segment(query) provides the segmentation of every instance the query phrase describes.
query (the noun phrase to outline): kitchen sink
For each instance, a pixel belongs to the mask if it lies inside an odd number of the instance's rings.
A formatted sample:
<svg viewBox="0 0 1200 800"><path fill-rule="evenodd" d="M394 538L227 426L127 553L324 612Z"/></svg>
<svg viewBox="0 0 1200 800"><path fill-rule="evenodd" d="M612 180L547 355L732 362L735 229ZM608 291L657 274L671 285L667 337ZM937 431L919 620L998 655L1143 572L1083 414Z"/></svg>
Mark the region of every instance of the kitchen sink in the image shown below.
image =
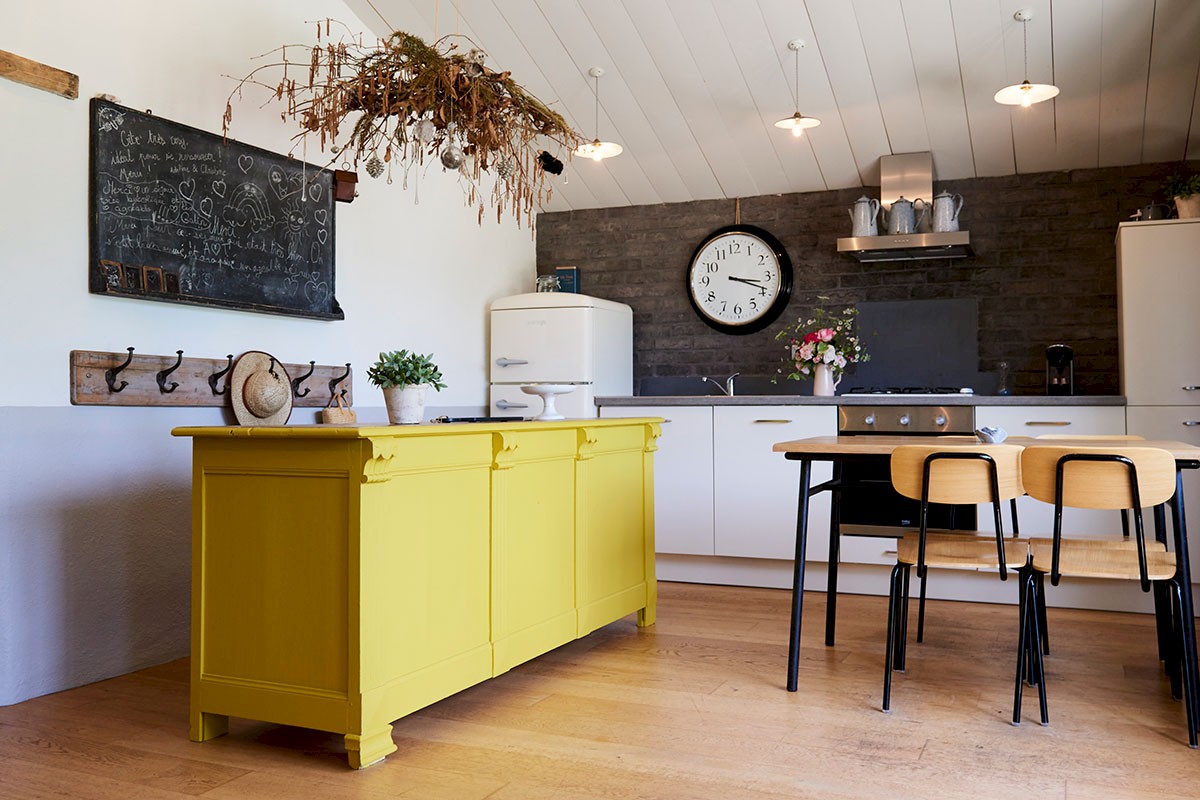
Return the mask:
<svg viewBox="0 0 1200 800"><path fill-rule="evenodd" d="M725 392L720 388L726 386L726 376L706 380L704 376L681 376L677 377L648 377L640 380L638 396L724 396ZM737 375L733 380L733 396L746 395L798 395L807 393L808 384L804 382L790 381L780 377L777 383L772 383L772 376L751 376Z"/></svg>

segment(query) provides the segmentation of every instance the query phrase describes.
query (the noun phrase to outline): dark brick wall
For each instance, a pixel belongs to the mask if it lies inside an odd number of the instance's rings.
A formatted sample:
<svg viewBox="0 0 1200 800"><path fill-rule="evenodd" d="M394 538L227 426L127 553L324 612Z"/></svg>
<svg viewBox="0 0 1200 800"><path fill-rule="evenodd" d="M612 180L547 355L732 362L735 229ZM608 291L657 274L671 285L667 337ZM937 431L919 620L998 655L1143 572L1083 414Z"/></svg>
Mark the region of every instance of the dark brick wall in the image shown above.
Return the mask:
<svg viewBox="0 0 1200 800"><path fill-rule="evenodd" d="M878 196L875 188L745 198L741 202L741 221L767 229L783 242L794 265L793 297L781 318L766 331L742 336L722 335L703 324L688 303L684 278L693 249L711 230L734 222L734 200L705 201L540 214L536 223L538 273L563 265L579 266L584 293L629 304L634 312L635 377L693 375L774 375L786 356L774 333L811 314L820 294L831 298L828 308L839 309L856 302L967 297L978 301L980 370L990 371L1004 359L1014 368L1017 394L1044 394L1044 345L1062 341L1074 347L1077 394L1115 394L1119 391L1118 344L1114 239L1117 225L1143 204L1162 200L1158 186L1178 165L1160 164L937 182L935 187L964 195L960 227L970 231L976 256L961 260L862 264L836 251L836 239L850 234L847 210L859 195Z"/></svg>

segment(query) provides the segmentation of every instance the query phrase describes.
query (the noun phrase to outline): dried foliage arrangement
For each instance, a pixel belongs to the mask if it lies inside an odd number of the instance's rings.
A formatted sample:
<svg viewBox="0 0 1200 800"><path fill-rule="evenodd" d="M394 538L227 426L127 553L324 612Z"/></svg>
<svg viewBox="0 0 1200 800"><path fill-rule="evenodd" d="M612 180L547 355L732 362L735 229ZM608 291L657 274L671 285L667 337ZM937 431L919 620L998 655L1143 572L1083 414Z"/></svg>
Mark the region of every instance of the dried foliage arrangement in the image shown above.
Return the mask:
<svg viewBox="0 0 1200 800"><path fill-rule="evenodd" d="M477 206L480 224L485 212L484 178L494 179L489 197L499 221L507 210L519 224L550 198L552 190L537 156L553 143L569 153L582 139L561 116L521 88L507 72L496 72L484 64L485 54L475 46L463 54L448 35L431 46L415 35L399 31L369 47L358 41L330 41L330 19L317 24L317 45L288 45L264 55L280 54L280 62L260 66L240 81L227 101L221 130L228 136L232 119L232 101L249 84L265 86L273 93L269 100L286 103L280 118L298 120L301 130L295 138L317 135L321 149L335 153L330 163L339 160L358 166L360 161L373 178L396 165L403 173L436 157L445 169L456 171L463 177L467 206ZM260 76L268 70L283 70L278 83L268 83ZM304 50L303 61L290 59L287 51Z"/></svg>

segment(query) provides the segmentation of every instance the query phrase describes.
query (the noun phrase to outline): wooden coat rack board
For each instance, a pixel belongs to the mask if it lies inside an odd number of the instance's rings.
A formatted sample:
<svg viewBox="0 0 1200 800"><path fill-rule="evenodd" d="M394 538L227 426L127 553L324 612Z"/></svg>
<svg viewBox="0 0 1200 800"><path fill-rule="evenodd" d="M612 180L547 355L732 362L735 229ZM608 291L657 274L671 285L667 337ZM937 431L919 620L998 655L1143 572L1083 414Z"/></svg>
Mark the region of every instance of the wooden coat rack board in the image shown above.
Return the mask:
<svg viewBox="0 0 1200 800"><path fill-rule="evenodd" d="M227 384L237 358L184 358L181 351L169 356L136 353L130 348L124 353L78 350L70 351L70 380L71 402L75 405L161 406L232 406ZM348 405L352 405L352 371L349 364L333 366L309 362L302 364L283 363L293 386L293 407L323 407L329 404L335 392L341 395Z"/></svg>

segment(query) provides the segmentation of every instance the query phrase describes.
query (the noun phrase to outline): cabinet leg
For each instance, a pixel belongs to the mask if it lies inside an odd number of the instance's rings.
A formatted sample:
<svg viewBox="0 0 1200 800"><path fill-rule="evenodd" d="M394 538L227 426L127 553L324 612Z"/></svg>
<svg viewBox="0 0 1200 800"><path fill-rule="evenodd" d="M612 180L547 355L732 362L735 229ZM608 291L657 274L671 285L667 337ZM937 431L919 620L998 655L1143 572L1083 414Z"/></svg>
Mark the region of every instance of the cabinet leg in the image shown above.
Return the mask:
<svg viewBox="0 0 1200 800"><path fill-rule="evenodd" d="M347 734L344 738L350 766L355 769L360 769L383 760L389 754L397 749L391 737L392 726L389 724L368 735Z"/></svg>
<svg viewBox="0 0 1200 800"><path fill-rule="evenodd" d="M646 627L655 624L656 618L656 608L654 604L649 604L645 608L637 610L637 627Z"/></svg>
<svg viewBox="0 0 1200 800"><path fill-rule="evenodd" d="M226 735L228 731L228 716L205 712L194 711L190 714L189 737L192 741L200 742Z"/></svg>

